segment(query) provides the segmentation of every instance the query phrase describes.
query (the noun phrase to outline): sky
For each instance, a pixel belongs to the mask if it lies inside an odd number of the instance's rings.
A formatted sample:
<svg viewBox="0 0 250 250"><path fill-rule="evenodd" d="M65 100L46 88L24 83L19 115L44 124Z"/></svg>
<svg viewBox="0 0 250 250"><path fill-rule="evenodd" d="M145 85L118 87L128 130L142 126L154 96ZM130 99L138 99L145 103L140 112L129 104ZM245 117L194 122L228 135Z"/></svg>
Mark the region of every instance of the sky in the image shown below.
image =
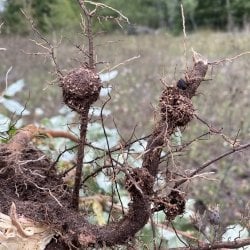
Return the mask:
<svg viewBox="0 0 250 250"><path fill-rule="evenodd" d="M0 0L0 12L2 12L4 8L3 9L4 5L5 0Z"/></svg>

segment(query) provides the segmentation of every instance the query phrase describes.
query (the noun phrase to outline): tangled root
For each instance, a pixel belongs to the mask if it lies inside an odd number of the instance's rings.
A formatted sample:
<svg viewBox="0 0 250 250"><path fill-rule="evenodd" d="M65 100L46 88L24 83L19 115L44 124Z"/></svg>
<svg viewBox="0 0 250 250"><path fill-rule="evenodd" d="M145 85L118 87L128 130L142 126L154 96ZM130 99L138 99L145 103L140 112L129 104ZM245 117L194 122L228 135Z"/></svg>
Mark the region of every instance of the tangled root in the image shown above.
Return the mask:
<svg viewBox="0 0 250 250"><path fill-rule="evenodd" d="M93 70L86 67L81 67L71 71L60 80L63 93L63 100L66 105L78 113L82 113L92 104L98 99L101 87L101 82L99 77L97 73Z"/></svg>
<svg viewBox="0 0 250 250"><path fill-rule="evenodd" d="M172 191L169 195L168 197L169 201L168 205L165 207L164 212L165 213L168 220L172 220L176 218L175 217L184 213L185 209L185 198L177 191Z"/></svg>
<svg viewBox="0 0 250 250"><path fill-rule="evenodd" d="M150 195L152 191L153 187L153 182L154 180L152 176L148 171L146 168L136 168L132 170L132 172L129 177L128 176L125 182L125 186L128 191L133 193L137 191L141 192L141 194L146 194Z"/></svg>
<svg viewBox="0 0 250 250"><path fill-rule="evenodd" d="M177 191L175 191L173 190L168 196L164 197L158 198L154 201L154 205L153 212L159 211L163 210L166 216L166 218L169 222L170 221L174 220L176 216L183 214L185 210L185 200L184 196Z"/></svg>
<svg viewBox="0 0 250 250"><path fill-rule="evenodd" d="M160 101L160 106L161 118L163 122L166 122L171 121L176 126L184 126L189 122L191 121L194 115L194 108L192 103L190 99L181 93L181 91L173 87L166 87L166 88L163 92Z"/></svg>

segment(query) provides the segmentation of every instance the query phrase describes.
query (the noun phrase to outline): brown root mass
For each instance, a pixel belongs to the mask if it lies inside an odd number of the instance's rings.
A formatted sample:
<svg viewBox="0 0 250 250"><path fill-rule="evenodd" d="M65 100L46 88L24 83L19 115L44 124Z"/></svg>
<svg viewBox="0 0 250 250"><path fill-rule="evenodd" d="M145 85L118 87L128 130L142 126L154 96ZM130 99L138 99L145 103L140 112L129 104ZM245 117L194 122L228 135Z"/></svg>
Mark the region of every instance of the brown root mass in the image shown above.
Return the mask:
<svg viewBox="0 0 250 250"><path fill-rule="evenodd" d="M155 126L151 136L148 141L145 154L143 158L143 167L148 169L149 173L156 178L158 172L158 168L160 163L160 157L162 150L164 146L168 141L171 135L175 130L179 126L183 126L187 125L189 121L193 118L194 113L194 109L190 99L196 94L197 89L202 81L203 81L207 71L208 67L207 63L202 60L194 60L194 64L193 68L186 73L187 90L181 90L176 87L166 87L163 91L159 103L160 117Z"/></svg>
<svg viewBox="0 0 250 250"><path fill-rule="evenodd" d="M63 99L66 105L70 107L70 108L78 113L81 113L98 99L101 87L100 79L97 73L92 69L85 67L81 67L71 71L60 80L63 93Z"/></svg>
<svg viewBox="0 0 250 250"><path fill-rule="evenodd" d="M166 216L166 219L169 221L174 220L176 216L184 213L185 209L185 197L178 191L172 190L168 196L162 197L155 197L157 198L153 199L154 207L152 210L154 212L163 210Z"/></svg>
<svg viewBox="0 0 250 250"><path fill-rule="evenodd" d="M61 176L57 174L52 162L39 150L30 145L19 151L14 152L9 150L7 145L0 145L0 181L1 185L0 206L0 212L8 214L12 202L15 203L17 212L19 216L24 216L38 222L49 225L53 229L60 234L61 247L65 247L69 245L89 247L90 246L100 246L104 245L109 246L116 244L122 244L134 236L136 232L146 224L151 211L149 197L147 194L151 192L153 180L146 169L136 170L136 178L130 186L131 201L127 215L118 223L114 223L101 227L89 224L85 218L86 215L76 212L72 206L72 192L63 182ZM47 249L57 249L56 244L53 240L50 246L49 244ZM22 134L23 131L19 133L19 138Z"/></svg>
<svg viewBox="0 0 250 250"><path fill-rule="evenodd" d="M0 175L1 191L0 200L0 211L3 213L8 214L12 202L14 202L17 208L17 213L38 222L40 222L51 226L51 228L58 232L65 232L64 240L70 242L75 238L75 233L79 224L82 226L87 222L79 215L78 216L73 211L70 204L71 198L71 192L62 181L62 178L57 174L55 169L50 169L51 162L42 152L31 146L26 147L20 152L12 152L4 145L0 145Z"/></svg>
<svg viewBox="0 0 250 250"><path fill-rule="evenodd" d="M145 194L150 195L152 194L153 186L152 187L153 183L154 180L152 176L147 170L148 169L139 168L137 169L133 169L133 170L130 176L126 179L125 184L126 189L130 192L132 192L134 193L139 191L142 195Z"/></svg>
<svg viewBox="0 0 250 250"><path fill-rule="evenodd" d="M194 108L192 104L191 100L181 93L182 91L179 90L174 87L166 87L162 94L160 101L160 112L162 120L162 122L170 123L174 123L175 126L184 126L189 122L192 120L194 113Z"/></svg>
<svg viewBox="0 0 250 250"><path fill-rule="evenodd" d="M152 212L151 205L154 182L157 176L162 149L177 126L185 126L193 117L194 109L190 100L204 77L207 69L207 64L203 62L197 62L188 74L190 80L186 91L181 91L174 87L169 87L164 90L159 102L160 118L156 124L147 145L143 159L142 168L134 169L127 174L125 183L131 198L127 214L119 221L103 226L92 225L85 220L86 215L76 211L72 206L72 191L63 182L62 176L58 175L54 164L41 151L29 144L37 132L35 128L31 126L23 129L7 144L0 145L0 183L1 187L0 204L0 212L7 214L13 201L15 203L17 214L48 225L58 233L60 246L56 245L55 241L48 245L48 249L65 249L68 245L77 247L81 246L86 247L112 246L125 243L133 237L148 221ZM92 103L98 99L101 86L99 78L91 69L81 68L68 73L61 81L64 100L68 106L82 115L82 124L87 122L87 116L83 117ZM177 192L173 191L160 202L169 220L184 212L185 202L184 197ZM82 148L86 142L82 139ZM81 131L85 132L86 126ZM80 161L79 166L83 166Z"/></svg>

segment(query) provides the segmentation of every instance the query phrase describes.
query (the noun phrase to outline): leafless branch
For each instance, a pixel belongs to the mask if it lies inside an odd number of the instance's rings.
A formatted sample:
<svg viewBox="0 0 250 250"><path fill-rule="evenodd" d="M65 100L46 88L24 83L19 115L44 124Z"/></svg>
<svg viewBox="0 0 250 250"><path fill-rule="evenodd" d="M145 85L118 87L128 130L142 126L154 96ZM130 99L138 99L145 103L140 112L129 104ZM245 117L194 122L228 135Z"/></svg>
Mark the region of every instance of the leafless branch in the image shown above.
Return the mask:
<svg viewBox="0 0 250 250"><path fill-rule="evenodd" d="M246 239L239 240L239 239L233 241L221 242L206 243L200 244L196 247L185 247L173 248L169 248L169 250L202 250L219 249L236 249L250 245L250 238Z"/></svg>
<svg viewBox="0 0 250 250"><path fill-rule="evenodd" d="M97 8L101 7L99 8L106 8L111 10L118 14L119 14L119 17L120 15L122 19L124 19L128 24L129 22L128 18L121 13L121 12L114 8L112 8L112 7L102 3L98 2L89 1L85 0L84 2L95 6L95 8L92 12L91 14L95 13L97 9Z"/></svg>
<svg viewBox="0 0 250 250"><path fill-rule="evenodd" d="M92 69L94 69L95 64L94 59L94 48L93 35L92 24L92 20L94 13L89 11L86 7L85 4L86 1L82 0L78 0L78 2L84 14L84 17L86 22L86 26L85 26L83 31L87 37L88 41L88 51L87 56L88 54L89 60L88 67Z"/></svg>
<svg viewBox="0 0 250 250"><path fill-rule="evenodd" d="M47 53L50 57L55 66L56 72L59 76L60 77L64 76L63 75L62 71L60 69L59 65L58 65L56 56L55 51L55 46L50 43L40 32L35 26L33 19L29 16L28 15L25 11L21 9L21 11L22 13L29 22L31 26L31 27L34 32L39 38L42 41L46 44L46 46L41 43L38 42L33 40L33 41L37 46L41 47L49 52L47 52ZM37 55L42 54L46 54L38 52Z"/></svg>
<svg viewBox="0 0 250 250"><path fill-rule="evenodd" d="M236 147L222 154L207 162L202 165L191 173L186 179L182 180L176 182L174 188L176 188L183 184L184 183L192 177L196 175L196 174L200 172L212 164L220 160L225 157L234 153L237 152L244 150L250 147L250 143L248 143L241 146Z"/></svg>
<svg viewBox="0 0 250 250"><path fill-rule="evenodd" d="M231 62L241 57L242 56L250 54L250 51L246 51L246 52L241 53L235 56L230 58L226 58L216 61L212 62L208 62L209 65L216 65L226 62Z"/></svg>

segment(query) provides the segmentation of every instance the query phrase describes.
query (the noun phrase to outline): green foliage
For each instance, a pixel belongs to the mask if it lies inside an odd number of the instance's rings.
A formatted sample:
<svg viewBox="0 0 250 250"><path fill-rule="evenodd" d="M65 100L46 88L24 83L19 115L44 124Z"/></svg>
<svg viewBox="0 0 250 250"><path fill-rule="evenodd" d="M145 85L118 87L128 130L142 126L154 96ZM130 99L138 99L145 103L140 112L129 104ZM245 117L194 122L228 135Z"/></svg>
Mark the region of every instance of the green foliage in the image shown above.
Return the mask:
<svg viewBox="0 0 250 250"><path fill-rule="evenodd" d="M27 7L25 2L27 2L25 0L21 1L22 0L7 0L5 4L5 10L2 15L1 21L5 21L5 24L2 31L5 33L25 34L29 33L29 29L25 20L20 10L22 8L23 8Z"/></svg>
<svg viewBox="0 0 250 250"><path fill-rule="evenodd" d="M53 0L51 4L47 1L33 1L32 4L32 16L37 18L35 19L36 23L36 26L42 31L47 31L48 26L49 22L49 18L51 17L51 5L56 2Z"/></svg>
<svg viewBox="0 0 250 250"><path fill-rule="evenodd" d="M204 0L172 0L174 1L162 0L147 1L139 0L122 0L118 1L114 0L104 0L102 2L119 10L123 10L123 14L127 16L132 24L143 25L153 28L160 28L164 27L171 31L175 34L179 34L182 30L182 21L180 5L182 3L184 7L186 28L189 30L194 30L199 27L207 27L215 29L226 29L231 21L233 26L242 27L249 19L250 2L242 0L220 0L216 1ZM102 10L100 15L109 16L113 15L112 10ZM109 24L109 28L113 29L115 26Z"/></svg>
<svg viewBox="0 0 250 250"><path fill-rule="evenodd" d="M166 16L167 0L150 1L152 0L122 0L118 1L112 0L104 0L103 3L112 7L122 12L129 20L132 25L136 24L137 25L144 25L153 28L157 28L166 25L164 20ZM116 17L113 11L109 9L103 9L98 13L102 16L112 16ZM114 28L119 26L113 24L109 25L109 27ZM106 23L102 23L102 25L106 25Z"/></svg>
<svg viewBox="0 0 250 250"><path fill-rule="evenodd" d="M227 22L227 17L226 0L213 1L205 0L203 1L199 0L198 3L195 14L195 19L197 23L198 26L203 26L221 29L226 26Z"/></svg>
<svg viewBox="0 0 250 250"><path fill-rule="evenodd" d="M231 7L231 11L233 15L234 21L235 22L237 26L243 27L248 21L249 23L250 17L250 1L248 0L236 0L232 2Z"/></svg>
<svg viewBox="0 0 250 250"><path fill-rule="evenodd" d="M79 26L79 8L77 8L76 1L64 0L55 0L54 2L50 3L50 15L49 22L47 26L48 32L49 30L58 29L64 29L68 30L73 28L77 26Z"/></svg>
<svg viewBox="0 0 250 250"><path fill-rule="evenodd" d="M156 29L159 28L165 28L171 31L175 34L179 34L182 30L182 23L180 5L182 2L185 14L186 27L189 31L201 27L206 27L216 29L222 29L238 27L242 28L249 21L250 5L250 1L240 0L220 0L216 1L206 0L174 0L170 1L166 0L104 0L100 2L116 9L128 17L132 25L141 25ZM45 0L41 1L31 0L6 0L5 9L2 16L6 24L4 29L5 33L12 33L27 34L30 30L29 25L23 16L20 11L21 8L30 14L34 20L38 28L43 32L47 32L54 30L63 29L67 31L79 27L79 17L80 9L76 1L68 0ZM94 30L100 30L111 31L118 28L117 21L118 14L107 8L98 8L98 13L99 18L94 20ZM90 9L94 6L88 6Z"/></svg>
<svg viewBox="0 0 250 250"><path fill-rule="evenodd" d="M52 30L64 29L68 30L78 25L79 21L79 11L76 4L76 1L66 0L46 0L42 1L30 0L32 1L24 0L7 0L5 4L5 11L3 12L2 19L5 23L4 27L3 32L8 33L22 34L22 35L26 34L30 32L30 26L24 16L22 15L21 10L22 9L30 15L34 21L36 26L40 31L44 32L48 32Z"/></svg>
<svg viewBox="0 0 250 250"><path fill-rule="evenodd" d="M250 1L240 0L220 0L216 1L204 0L199 0L196 8L195 17L198 26L204 26L212 28L220 29L224 30L231 25L230 29L236 27L242 28L249 21L250 5Z"/></svg>

